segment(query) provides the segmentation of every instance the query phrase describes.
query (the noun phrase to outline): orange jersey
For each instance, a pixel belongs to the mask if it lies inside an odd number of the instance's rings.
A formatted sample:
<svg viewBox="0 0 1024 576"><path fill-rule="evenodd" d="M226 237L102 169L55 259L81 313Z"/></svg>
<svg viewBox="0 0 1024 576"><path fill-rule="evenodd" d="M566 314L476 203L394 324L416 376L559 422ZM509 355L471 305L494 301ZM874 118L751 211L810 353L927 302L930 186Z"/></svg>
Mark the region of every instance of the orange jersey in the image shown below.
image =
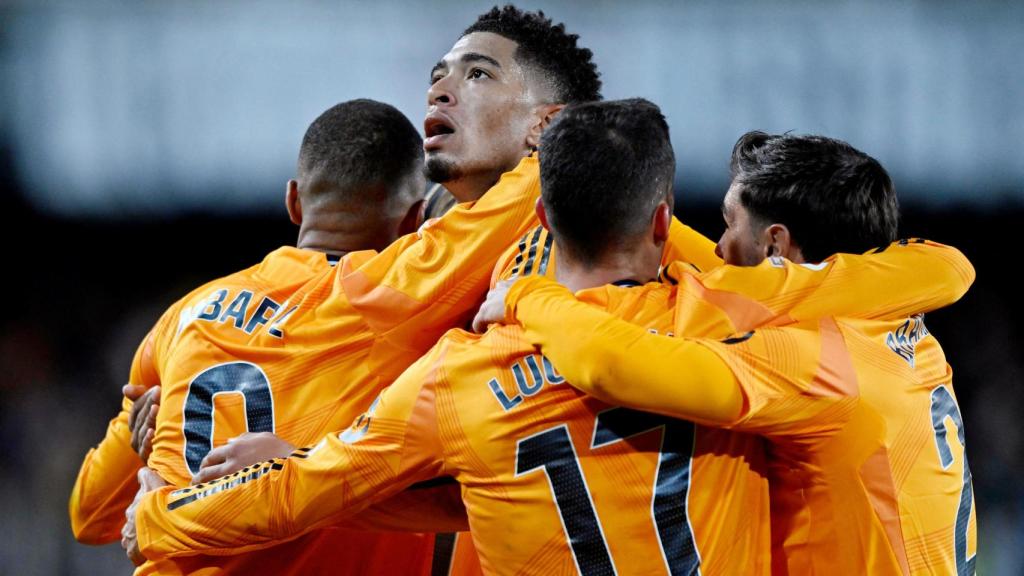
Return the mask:
<svg viewBox="0 0 1024 576"><path fill-rule="evenodd" d="M952 386L952 375L938 342L928 332L921 317L899 321L839 320L836 327L850 352L850 363L822 361L821 370L848 372L844 380L855 384L859 401L842 412L829 413L825 419L846 423L836 434L822 434L818 426L794 426L793 408L771 418L765 432L772 443L771 465L774 565L778 573L881 574L973 574L976 549L976 521L970 470L966 459L963 424ZM738 363L732 365L740 380L750 378L751 399L760 394L774 375L763 366L748 366ZM781 361L776 349L767 348L757 353L774 367ZM789 398L792 408L799 400Z"/></svg>
<svg viewBox="0 0 1024 576"><path fill-rule="evenodd" d="M533 207L540 190L536 159L527 158L476 202L461 205L383 250L350 253L331 269L323 254L291 248L276 250L259 265L202 286L169 308L141 346L132 365L132 383L162 386L161 405L149 465L173 485L186 486L209 450L244 432L270 431L300 446L348 425L402 370L427 350L446 329L463 322L487 287L488 273L506 245L536 223ZM230 559L182 560L186 573L204 562L242 570L246 563L279 573L301 573L316 566L294 560L302 558L359 573L368 565L364 557L384 559L375 570L409 572L429 561L430 542L423 537L407 535L368 535L342 543L345 537L310 545L294 542L289 549ZM70 502L72 521L84 536L94 531L97 540L116 539L134 482L125 476L142 464L130 449L126 409L112 423L105 441L87 456ZM377 551L369 540L398 542ZM143 570L173 571L172 567L148 565Z"/></svg>
<svg viewBox="0 0 1024 576"><path fill-rule="evenodd" d="M574 300L566 290L536 278L513 286L506 303L525 327L528 339L560 366L573 384L602 398L632 407L765 435L771 442L773 564L777 573L972 573L976 541L970 473L963 456L963 428L944 356L919 317L905 318L907 314L933 309L957 300L973 282L973 268L958 250L923 242L898 243L864 258L839 255L820 265L800 266L780 260L745 269L724 268L702 275L676 274L680 281L675 334L731 339L700 344L720 355L739 381L742 411L739 416L717 414L707 400L727 397L726 391L680 385L679 366L694 368L692 342L657 338ZM822 344L796 342L789 331L749 329L767 325L788 325L822 333ZM824 324L809 320L829 310L868 317L873 309L880 319L846 319ZM779 380L804 382L804 389L778 385ZM570 359L588 357L587 363L572 363ZM758 297L750 300L736 290Z"/></svg>
<svg viewBox="0 0 1024 576"><path fill-rule="evenodd" d="M537 225L506 251L498 261L493 271L491 283L492 288L498 280L506 280L516 277L536 275L554 278L557 260L554 239L546 229ZM663 269L678 260L680 266L693 271L710 271L722 265L722 261L715 253L715 243L698 232L673 217L662 260Z"/></svg>
<svg viewBox="0 0 1024 576"><path fill-rule="evenodd" d="M497 574L612 574L690 573L698 568L705 574L768 573L769 511L763 440L755 436L706 428L689 423L614 407L587 397L567 385L552 364L523 339L519 327L496 327L481 337L454 329L397 380L351 428L295 455L197 487L153 492L143 503L138 514L139 543L146 556L164 557L200 549L211 553L241 544L255 548L334 522L415 483L449 474L459 481L484 571ZM673 287L657 284L620 291L597 289L587 294L591 303L637 323L643 330L668 331L673 323ZM157 533L149 533L149 525L165 527Z"/></svg>

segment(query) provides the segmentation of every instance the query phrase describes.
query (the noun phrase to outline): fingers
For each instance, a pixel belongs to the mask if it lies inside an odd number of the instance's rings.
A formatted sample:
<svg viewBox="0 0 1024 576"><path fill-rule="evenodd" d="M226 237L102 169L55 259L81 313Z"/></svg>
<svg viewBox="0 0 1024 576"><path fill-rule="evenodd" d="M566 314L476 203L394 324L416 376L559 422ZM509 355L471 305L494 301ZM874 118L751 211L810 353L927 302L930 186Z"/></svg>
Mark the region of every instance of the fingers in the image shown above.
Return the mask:
<svg viewBox="0 0 1024 576"><path fill-rule="evenodd" d="M148 467L143 467L138 470L137 477L140 487L140 491L145 493L167 485L167 482L162 479L156 471Z"/></svg>
<svg viewBox="0 0 1024 576"><path fill-rule="evenodd" d="M136 566L140 566L145 562L146 558L142 555L138 545L137 539L133 539L126 548L126 553L130 561Z"/></svg>
<svg viewBox="0 0 1024 576"><path fill-rule="evenodd" d="M145 462L151 452L153 433L155 429L157 416L159 411L160 387L156 386L149 389L142 396L135 400L132 410L129 416L129 425L132 430L131 439L132 447Z"/></svg>
<svg viewBox="0 0 1024 576"><path fill-rule="evenodd" d="M490 315L487 309L488 305L487 300L478 311L472 322L472 328L473 332L480 334L486 331L486 328L488 324L488 319Z"/></svg>
<svg viewBox="0 0 1024 576"><path fill-rule="evenodd" d="M473 320L472 325L474 332L481 333L485 332L490 324L497 323L503 323L505 319L505 298L507 294L510 282L504 281L497 284L488 294Z"/></svg>
<svg viewBox="0 0 1024 576"><path fill-rule="evenodd" d="M192 478L192 484L200 484L234 472L235 467L232 462L224 462L224 463L202 467Z"/></svg>
<svg viewBox="0 0 1024 576"><path fill-rule="evenodd" d="M229 440L229 444L221 446L210 451L202 461L198 472L192 477L192 484L197 484L202 483L232 472L234 467L234 461L233 457L235 449L231 443L234 439Z"/></svg>
<svg viewBox="0 0 1024 576"><path fill-rule="evenodd" d="M200 468L216 465L225 462L229 457L233 449L231 445L229 444L212 449L201 461Z"/></svg>
<svg viewBox="0 0 1024 576"><path fill-rule="evenodd" d="M285 458L295 450L294 446L269 432L247 433L231 439L224 445L210 451L201 463L199 471L194 475L192 480L193 484L206 482L215 478L233 473L246 467L257 463L276 458Z"/></svg>
<svg viewBox="0 0 1024 576"><path fill-rule="evenodd" d="M139 447L139 456L143 462L149 462L149 455L153 453L153 438L156 434L156 428L155 426L146 430L146 435L142 437L142 446Z"/></svg>
<svg viewBox="0 0 1024 576"><path fill-rule="evenodd" d="M150 450L151 446L152 436L155 431L156 418L158 409L158 405L151 405L146 408L142 409L133 426L131 438L132 447L144 460L148 457L148 453L145 449L145 440L147 436L150 438Z"/></svg>
<svg viewBox="0 0 1024 576"><path fill-rule="evenodd" d="M131 400L136 400L144 394L146 390L146 386L127 384L122 387L122 391L124 396Z"/></svg>
<svg viewBox="0 0 1024 576"><path fill-rule="evenodd" d="M138 547L136 524L136 513L139 503L145 494L168 484L154 471L147 467L141 467L137 473L137 477L140 487L133 501L125 511L126 522L122 529L121 545L129 559L134 565L139 566L146 560Z"/></svg>

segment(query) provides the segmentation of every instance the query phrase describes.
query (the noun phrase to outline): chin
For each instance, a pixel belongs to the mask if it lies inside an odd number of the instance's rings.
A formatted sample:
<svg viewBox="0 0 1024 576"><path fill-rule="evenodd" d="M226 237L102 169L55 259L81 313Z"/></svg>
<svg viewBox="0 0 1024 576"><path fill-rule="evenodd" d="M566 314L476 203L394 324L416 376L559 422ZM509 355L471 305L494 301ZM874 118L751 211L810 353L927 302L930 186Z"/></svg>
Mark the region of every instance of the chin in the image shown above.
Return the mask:
<svg viewBox="0 0 1024 576"><path fill-rule="evenodd" d="M437 153L432 154L428 154L424 166L424 175L431 181L437 183L443 183L457 180L461 177L462 173L461 169L451 160L443 157Z"/></svg>

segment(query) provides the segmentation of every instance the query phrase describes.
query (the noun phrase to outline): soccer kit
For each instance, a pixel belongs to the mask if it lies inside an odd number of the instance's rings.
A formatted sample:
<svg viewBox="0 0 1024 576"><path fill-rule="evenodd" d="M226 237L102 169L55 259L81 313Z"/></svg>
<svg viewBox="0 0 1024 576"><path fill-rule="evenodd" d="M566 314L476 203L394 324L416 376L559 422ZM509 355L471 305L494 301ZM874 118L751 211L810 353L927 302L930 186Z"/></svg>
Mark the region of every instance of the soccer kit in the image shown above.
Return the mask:
<svg viewBox="0 0 1024 576"><path fill-rule="evenodd" d="M447 328L466 322L486 289L493 264L509 243L536 224L534 205L540 191L536 158L526 158L476 202L463 204L381 251L350 252L332 268L323 253L282 247L258 265L200 287L170 307L139 348L132 365L131 383L162 386L161 403L149 465L172 485L186 486L211 448L245 432L272 432L295 445L309 444L332 430L342 429L367 408L379 392L431 346ZM288 575L328 569L349 573L430 573L432 538L409 534L359 534L331 529L261 554L145 564L140 573L189 573L211 565L242 573L249 569ZM131 448L127 421L132 402L125 399L122 412L111 422L104 440L85 457L69 506L75 532L83 541L110 542L119 538L125 510L137 489L134 472L143 464Z"/></svg>
<svg viewBox="0 0 1024 576"><path fill-rule="evenodd" d="M632 557L622 566L607 558L624 557L631 540L608 537L605 548L579 534L618 533L603 524L560 516L565 532L555 531L544 550L512 546L522 532L536 533L536 527L502 531L502 527L537 500L535 495L524 500L510 496L510 487L529 471L544 467L558 511L585 509L576 480L567 479L564 461L545 462L548 447L557 445L567 459L570 451L582 463L585 453L660 426L676 431L675 424L621 423L606 442L598 442L603 404L588 412L557 412L562 404L597 402L574 394L543 403L545 390L560 390L564 380L546 358L534 357L517 333L494 329L478 343L473 336L455 330L399 380L370 411L339 437L331 436L312 450L303 450L286 461L270 461L256 470L236 474L203 486L148 497L139 514L139 542L145 554L157 557L244 546L261 547L274 539L292 537L312 527L328 525L409 484L439 475L451 474L461 482L474 536L486 570L502 573L548 573L575 566L587 573L594 566L616 565L620 571L677 570L699 560L706 574L756 570L768 564L768 517L755 486L765 473L762 441L754 436L697 427L697 441L692 471L715 471L699 477L716 479L686 486L693 510L704 510L696 503L736 498L735 503L717 505L718 514L699 514L685 537L678 528L657 528L657 538L647 540L669 551L658 557L662 563L646 564ZM639 323L639 331L671 329L666 316L675 317L673 288L651 285L611 298L619 314ZM686 502L679 491L659 491L661 469L652 494L653 477L636 484L647 488L645 506L618 500L609 507L622 513L644 511L657 518L678 518L678 512L660 511L658 502ZM761 275L788 279L774 284L806 294L816 289L827 290L836 277L831 270L814 269L799 282L785 269L763 268ZM800 347L828 349L833 357L846 354L842 339L815 326L798 331L793 338ZM822 399L810 413L831 412L849 405L849 393L834 398L830 391L844 387L846 373L819 377ZM514 478L500 476L498 463L512 447L489 460L484 452L511 437L516 437ZM779 378L784 389L808 393L801 379L821 363L819 356L810 355L794 365L791 383ZM840 269L865 261L873 283L892 276L886 265L876 266L873 258L850 257ZM770 399L750 411L750 423L786 411ZM564 434L542 427L560 418L573 419ZM541 249L534 253L532 267L538 271L552 264ZM606 489L589 489L599 518ZM204 518L213 514L230 520L211 532ZM621 490L623 478L641 478L613 473L606 485ZM553 416L546 418L518 408L544 406ZM452 400L426 381L447 382ZM531 262L529 249L521 260L510 261L522 271ZM642 312L650 306L660 314L658 323L647 319ZM524 451L535 453L536 466L524 468ZM509 510L500 512L487 509L512 498ZM476 486L496 491L501 498L474 491ZM507 371L506 377L484 378L484 373ZM943 248L927 246L925 261ZM534 432L547 439L523 443ZM679 478L680 468L674 468L664 479ZM917 299L932 288L918 288ZM482 480L485 471L499 477ZM591 544L576 547L579 537ZM468 392L458 395L465 380ZM675 494L659 501L658 494ZM680 547L679 538L692 543ZM559 494L569 500L563 507ZM593 453L596 462L605 454ZM721 444L713 447L716 433ZM723 553L726 543L735 547ZM738 461L749 468L736 468Z"/></svg>
<svg viewBox="0 0 1024 576"><path fill-rule="evenodd" d="M152 506L139 508L139 543L144 553L155 557L182 552L262 545L269 538L291 537L309 527L326 525L413 484L441 476L453 476L461 485L473 536L485 572L497 574L607 574L686 573L702 565L705 574L767 573L769 548L767 484L762 440L756 436L696 427L690 423L613 407L589 398L567 385L552 364L523 340L519 327L498 327L481 336L454 329L382 394L370 410L348 429L286 459L267 462L254 470L169 494L161 490ZM672 287L655 283L622 291L589 290L592 302L650 330L669 331L673 321ZM224 518L215 531L207 518Z"/></svg>
<svg viewBox="0 0 1024 576"><path fill-rule="evenodd" d="M525 326L527 338L557 364L572 384L603 399L631 407L761 435L768 439L772 505L773 564L775 573L895 574L974 573L976 527L970 471L965 458L962 421L943 352L915 312L926 312L959 299L975 278L972 266L957 250L921 241L898 242L864 261L904 270L907 278L862 285L848 255L837 255L820 264L804 266L777 259L749 268L725 267L705 275L681 275L675 329L676 336L714 336L724 341L700 344L720 356L738 380L743 410L757 409L759 417L710 418L704 399L717 396L715 390L680 385L679 370L693 369L693 342L653 337L628 324L574 300L566 289L540 279L528 279L511 287L505 306ZM830 354L824 345L794 345L790 333L756 327L787 325L806 330L808 321L830 310L862 317L840 318L815 328L820 333L842 341L849 354ZM812 291L778 291L779 285L822 272L836 279ZM800 378L791 376L799 361L817 357L821 360ZM778 379L806 381L807 390L798 394L778 385ZM909 289L908 293L880 306L866 301ZM837 373L842 385L830 391L821 380ZM770 412L757 407L769 399L781 408ZM786 274L763 277L763 271L778 267ZM742 290L756 300L737 299L734 290ZM829 396L847 401L822 402ZM592 362L571 362L581 356ZM913 295L923 287L931 293ZM863 315L874 308L875 318ZM933 261L918 261L923 254Z"/></svg>

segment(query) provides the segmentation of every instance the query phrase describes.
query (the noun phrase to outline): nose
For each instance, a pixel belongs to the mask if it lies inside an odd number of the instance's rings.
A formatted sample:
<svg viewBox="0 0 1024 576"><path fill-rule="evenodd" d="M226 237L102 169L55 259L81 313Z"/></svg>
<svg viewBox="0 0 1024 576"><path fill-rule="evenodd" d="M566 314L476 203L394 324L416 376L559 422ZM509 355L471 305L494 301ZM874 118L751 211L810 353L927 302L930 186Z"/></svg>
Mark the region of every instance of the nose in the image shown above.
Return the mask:
<svg viewBox="0 0 1024 576"><path fill-rule="evenodd" d="M714 252L719 258L724 260L722 245L722 239L725 237L723 233L723 237L716 243Z"/></svg>
<svg viewBox="0 0 1024 576"><path fill-rule="evenodd" d="M428 102L428 106L432 106L440 104L445 104L450 105L456 102L449 78L452 75L448 74L441 78L430 86L427 93Z"/></svg>

